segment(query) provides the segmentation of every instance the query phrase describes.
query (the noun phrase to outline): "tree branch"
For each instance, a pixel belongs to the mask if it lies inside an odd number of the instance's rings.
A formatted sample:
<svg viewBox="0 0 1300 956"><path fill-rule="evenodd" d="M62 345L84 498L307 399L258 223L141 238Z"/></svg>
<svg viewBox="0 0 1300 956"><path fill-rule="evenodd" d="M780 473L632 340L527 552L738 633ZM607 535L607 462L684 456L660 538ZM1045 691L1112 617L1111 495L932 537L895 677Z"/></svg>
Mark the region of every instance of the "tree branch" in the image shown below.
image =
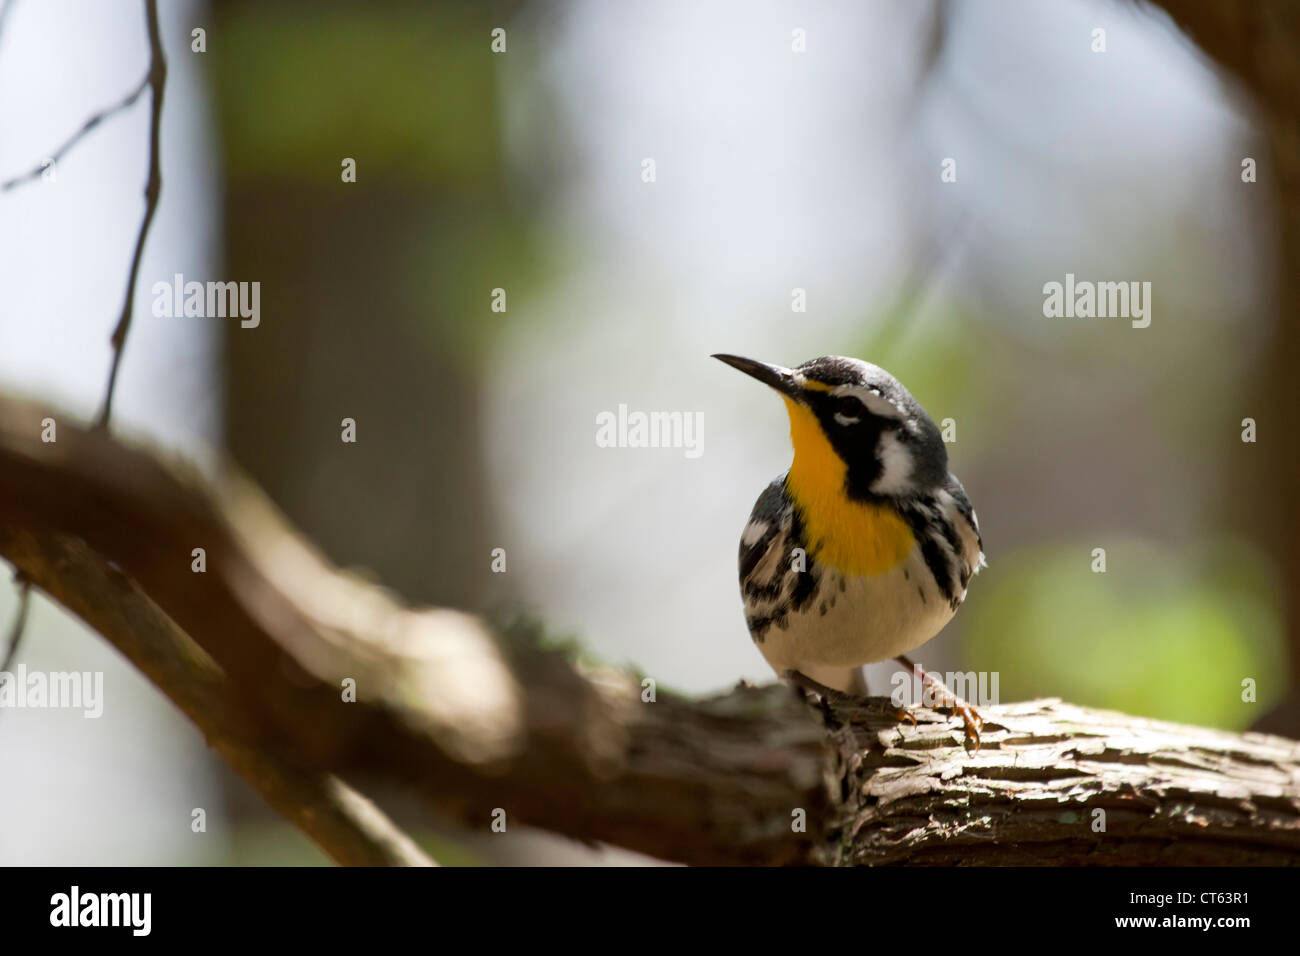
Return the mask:
<svg viewBox="0 0 1300 956"><path fill-rule="evenodd" d="M385 592L332 569L287 530L261 494L231 474L208 488L187 468L162 462L59 415L22 402L0 401L0 525L37 536L74 535L121 569L221 667L258 737L305 768L342 776L373 775L414 786L445 819L485 829L495 808L506 809L510 823L530 823L585 840L604 840L665 857L696 862L789 862L808 858L814 839L789 831L792 808L824 808L824 737L801 703L782 688L752 689L710 701L692 702L661 693L656 703L641 703L641 688L628 674L581 674L564 657L518 635L500 641L480 620L453 611L405 609ZM50 416L58 421L57 442L39 441L40 422ZM193 573L191 551L204 547L207 572ZM355 681L356 702L343 701L344 680Z"/></svg>
<svg viewBox="0 0 1300 956"><path fill-rule="evenodd" d="M432 860L372 803L332 775L296 768L290 755L271 750L242 716L221 669L120 572L115 570L78 540L57 535L38 537L8 525L0 525L0 550L23 572L25 578L103 635L192 720L218 754L274 808L297 826L337 862L347 865L434 865Z"/></svg>
<svg viewBox="0 0 1300 956"><path fill-rule="evenodd" d="M836 864L1029 865L1300 865L1300 743L1262 734L1236 734L1079 707L1050 699L985 709L984 745L975 760L953 747L947 722L920 721L918 728L898 725L888 713L842 702L832 704L830 720L843 754L847 798L839 818Z"/></svg>
<svg viewBox="0 0 1300 956"><path fill-rule="evenodd" d="M385 591L332 569L287 528L259 492L229 472L210 487L191 471L25 402L0 399L0 551L47 593L85 617L202 726L210 708L256 745L256 756L278 771L377 780L414 788L441 819L485 831L494 813L586 841L605 841L667 859L698 863L856 863L1059 860L1073 862L1300 862L1300 744L1272 737L1188 728L1048 702L987 708L983 750L966 754L959 722L919 709L920 728L900 727L879 703L872 708L832 701L821 714L785 687L747 688L699 701L662 693L644 703L637 678L621 671L580 669L522 628L495 631L469 614L405 608ZM175 663L185 654L182 636L200 646L227 678L224 698L194 702L195 670ZM301 826L303 815L286 787L272 804ZM149 607L177 630L163 642L140 608ZM90 584L97 562L100 573L129 575L114 591ZM40 442L40 422L48 416L58 420L57 442ZM205 548L206 572L191 571L192 549ZM1092 830L1094 809L1107 811L1106 831ZM355 680L355 703L340 691Z"/></svg>

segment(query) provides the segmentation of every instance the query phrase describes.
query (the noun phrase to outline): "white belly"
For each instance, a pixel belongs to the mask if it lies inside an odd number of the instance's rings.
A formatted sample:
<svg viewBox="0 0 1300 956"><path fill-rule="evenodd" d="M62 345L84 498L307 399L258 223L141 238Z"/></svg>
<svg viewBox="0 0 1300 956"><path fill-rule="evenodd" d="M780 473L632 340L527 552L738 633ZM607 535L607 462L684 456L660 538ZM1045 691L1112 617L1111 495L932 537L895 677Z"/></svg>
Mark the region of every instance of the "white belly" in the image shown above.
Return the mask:
<svg viewBox="0 0 1300 956"><path fill-rule="evenodd" d="M773 624L758 647L778 675L792 669L835 687L840 681L823 679L819 674L840 676L845 669L886 660L909 652L934 637L956 613L937 588L918 547L914 547L905 560L889 572L873 577L845 577L830 568L824 569L819 597L801 612L788 614L783 625Z"/></svg>

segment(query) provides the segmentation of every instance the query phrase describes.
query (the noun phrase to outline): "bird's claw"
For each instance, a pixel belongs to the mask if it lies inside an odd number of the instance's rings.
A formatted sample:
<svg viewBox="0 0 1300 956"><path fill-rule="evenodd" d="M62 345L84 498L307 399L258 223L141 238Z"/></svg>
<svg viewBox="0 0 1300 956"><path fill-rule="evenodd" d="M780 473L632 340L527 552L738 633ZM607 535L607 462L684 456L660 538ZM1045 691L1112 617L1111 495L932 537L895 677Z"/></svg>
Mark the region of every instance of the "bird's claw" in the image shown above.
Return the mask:
<svg viewBox="0 0 1300 956"><path fill-rule="evenodd" d="M965 734L965 743L974 743L974 749L977 753L980 748L980 733L984 724L982 717L967 703L959 699L955 699L949 709L962 718Z"/></svg>
<svg viewBox="0 0 1300 956"><path fill-rule="evenodd" d="M915 716L908 710L902 707L896 707L893 712L894 719L900 723L905 720L909 722L914 729L918 726Z"/></svg>
<svg viewBox="0 0 1300 956"><path fill-rule="evenodd" d="M984 722L982 718L970 705L958 698L953 701L938 705L938 709L949 710L962 718L966 743L973 743L975 752L980 750L980 735ZM907 720L914 729L918 726L915 716L908 709L899 707L894 709L892 717L900 723Z"/></svg>

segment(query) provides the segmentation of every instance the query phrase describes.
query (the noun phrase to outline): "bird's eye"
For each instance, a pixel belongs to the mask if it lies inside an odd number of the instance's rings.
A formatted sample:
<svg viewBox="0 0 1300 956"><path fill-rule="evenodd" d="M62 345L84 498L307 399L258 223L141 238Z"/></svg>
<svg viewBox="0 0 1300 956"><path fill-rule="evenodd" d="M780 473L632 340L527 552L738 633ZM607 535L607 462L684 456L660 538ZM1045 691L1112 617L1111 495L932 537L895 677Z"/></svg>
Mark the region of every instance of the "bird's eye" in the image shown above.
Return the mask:
<svg viewBox="0 0 1300 956"><path fill-rule="evenodd" d="M843 426L854 424L860 421L863 408L860 402L854 398L846 397L838 400L835 405L834 420L839 424Z"/></svg>

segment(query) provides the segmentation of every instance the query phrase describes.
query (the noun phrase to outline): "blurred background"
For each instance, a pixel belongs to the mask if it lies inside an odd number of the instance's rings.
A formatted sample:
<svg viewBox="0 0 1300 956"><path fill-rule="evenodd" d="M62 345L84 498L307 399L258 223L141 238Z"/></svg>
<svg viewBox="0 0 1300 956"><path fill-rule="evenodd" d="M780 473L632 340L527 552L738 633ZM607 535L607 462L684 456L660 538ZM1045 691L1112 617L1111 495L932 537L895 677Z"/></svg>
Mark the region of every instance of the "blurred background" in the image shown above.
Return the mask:
<svg viewBox="0 0 1300 956"><path fill-rule="evenodd" d="M774 395L708 357L721 350L789 365L823 354L857 355L895 372L934 417L956 423L949 457L978 509L989 561L953 624L916 656L928 669L998 672L1001 700L1047 697L1243 731L1282 701L1295 681L1300 636L1285 625L1292 555L1268 503L1286 492L1277 410L1266 401L1276 340L1277 226L1266 144L1249 107L1159 9L1111 0L919 2L325 3L168 0L160 11L169 68L162 124L163 195L143 260L115 409L117 428L210 464L232 456L336 563L372 574L410 599L493 613L522 606L605 662L632 664L667 688L698 694L773 678L745 631L734 565L739 535L757 493L790 463L786 415ZM19 661L36 670L105 670L105 715L0 710L0 863L299 863L324 859L216 762L173 706L80 624L37 597ZM51 398L87 419L97 411L112 354L108 345L141 216L148 143L148 96L89 135L45 180L0 195L0 391ZM140 80L149 59L141 3L10 0L0 21L0 180L23 172ZM638 858L543 837L424 833L443 862L630 862ZM245 329L234 319L153 317L150 286L185 279L261 282L261 325ZM1151 282L1151 320L1044 318L1044 283L1083 280ZM703 414L702 451L597 447L596 417L619 408ZM208 810L208 833L190 833L191 808ZM888 691L891 667L870 669L872 690ZM356 419L357 443L339 442L342 418ZM1258 160L1258 182L1242 182L1244 158ZM492 573L492 549L505 548L507 572ZM1246 417L1257 420L1259 442L1241 441ZM0 623L17 602L0 586Z"/></svg>

